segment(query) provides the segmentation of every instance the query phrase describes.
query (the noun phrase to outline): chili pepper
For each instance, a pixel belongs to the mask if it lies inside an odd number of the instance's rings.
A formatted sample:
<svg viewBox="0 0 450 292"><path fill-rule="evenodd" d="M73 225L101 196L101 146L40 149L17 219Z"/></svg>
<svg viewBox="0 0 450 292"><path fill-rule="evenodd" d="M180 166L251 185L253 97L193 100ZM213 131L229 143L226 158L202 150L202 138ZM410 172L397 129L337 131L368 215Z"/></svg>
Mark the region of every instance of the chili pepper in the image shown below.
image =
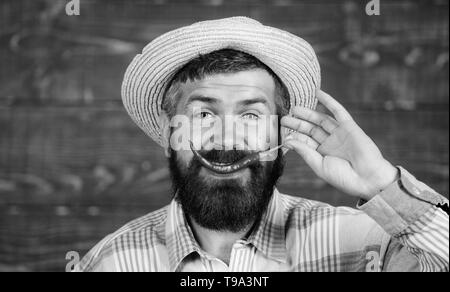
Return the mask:
<svg viewBox="0 0 450 292"><path fill-rule="evenodd" d="M190 145L191 149L195 156L205 168L220 174L227 174L236 172L260 160L262 155L265 155L282 147L284 145L280 145L276 147L266 151L262 151L253 153L241 159L236 162L228 164L219 164L213 163L204 158L198 151L193 149L193 144L190 140Z"/></svg>

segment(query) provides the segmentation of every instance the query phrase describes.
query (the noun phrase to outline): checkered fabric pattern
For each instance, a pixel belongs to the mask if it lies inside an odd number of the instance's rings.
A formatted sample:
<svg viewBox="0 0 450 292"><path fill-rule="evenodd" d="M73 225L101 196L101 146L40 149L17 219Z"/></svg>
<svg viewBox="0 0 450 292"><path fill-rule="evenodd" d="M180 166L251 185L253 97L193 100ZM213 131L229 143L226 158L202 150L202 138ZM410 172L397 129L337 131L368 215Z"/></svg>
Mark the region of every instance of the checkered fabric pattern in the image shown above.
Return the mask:
<svg viewBox="0 0 450 292"><path fill-rule="evenodd" d="M401 173L399 181L395 183L369 201L358 204L358 210L345 207L335 207L322 203L281 194L276 190L265 214L248 238L243 238L234 243L228 264L203 251L195 239L181 207L175 200L162 209L151 213L128 224L113 234L109 235L88 253L77 267L77 271L226 271L234 272L261 271L449 271L449 246L449 217L438 205L448 204L448 200L417 180L404 169L399 168Z"/></svg>

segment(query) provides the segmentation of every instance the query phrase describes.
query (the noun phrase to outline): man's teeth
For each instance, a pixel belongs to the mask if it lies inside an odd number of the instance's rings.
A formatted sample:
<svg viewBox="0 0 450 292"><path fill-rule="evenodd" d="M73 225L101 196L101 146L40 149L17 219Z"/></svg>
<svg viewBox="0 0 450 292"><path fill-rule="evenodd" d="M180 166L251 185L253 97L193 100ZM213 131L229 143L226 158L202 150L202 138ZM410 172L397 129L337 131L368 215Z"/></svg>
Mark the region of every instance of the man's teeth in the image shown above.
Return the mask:
<svg viewBox="0 0 450 292"><path fill-rule="evenodd" d="M229 163L222 163L214 162L215 165L224 166L225 165L229 165Z"/></svg>

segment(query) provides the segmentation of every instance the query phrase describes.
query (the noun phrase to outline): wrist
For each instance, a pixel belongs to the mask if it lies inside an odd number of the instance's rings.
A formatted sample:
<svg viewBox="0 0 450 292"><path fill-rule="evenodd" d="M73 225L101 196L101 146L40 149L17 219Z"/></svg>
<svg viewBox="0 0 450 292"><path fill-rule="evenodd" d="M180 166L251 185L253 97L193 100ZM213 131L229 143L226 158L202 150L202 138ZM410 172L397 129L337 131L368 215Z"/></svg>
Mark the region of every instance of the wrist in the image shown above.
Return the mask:
<svg viewBox="0 0 450 292"><path fill-rule="evenodd" d="M378 174L374 177L374 181L372 185L372 189L371 193L366 195L366 196L367 197L363 199L369 200L387 188L399 179L399 170L394 166L388 162L386 161L385 165L384 167L380 167L379 170Z"/></svg>

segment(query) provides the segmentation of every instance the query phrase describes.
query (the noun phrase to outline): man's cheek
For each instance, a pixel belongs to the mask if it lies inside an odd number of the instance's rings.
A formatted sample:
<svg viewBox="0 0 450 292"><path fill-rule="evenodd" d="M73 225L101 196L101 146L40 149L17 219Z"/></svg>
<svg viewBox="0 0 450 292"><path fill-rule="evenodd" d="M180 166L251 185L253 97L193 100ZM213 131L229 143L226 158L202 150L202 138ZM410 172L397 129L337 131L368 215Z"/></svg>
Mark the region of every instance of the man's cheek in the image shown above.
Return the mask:
<svg viewBox="0 0 450 292"><path fill-rule="evenodd" d="M176 151L172 152L176 155L176 159L178 167L184 172L188 170L192 163L194 157L191 151L189 150L178 150L180 151Z"/></svg>
<svg viewBox="0 0 450 292"><path fill-rule="evenodd" d="M185 115L175 115L170 122L171 131L170 140L170 146L173 151L177 151L186 150L190 149L190 139L191 127L189 118Z"/></svg>

